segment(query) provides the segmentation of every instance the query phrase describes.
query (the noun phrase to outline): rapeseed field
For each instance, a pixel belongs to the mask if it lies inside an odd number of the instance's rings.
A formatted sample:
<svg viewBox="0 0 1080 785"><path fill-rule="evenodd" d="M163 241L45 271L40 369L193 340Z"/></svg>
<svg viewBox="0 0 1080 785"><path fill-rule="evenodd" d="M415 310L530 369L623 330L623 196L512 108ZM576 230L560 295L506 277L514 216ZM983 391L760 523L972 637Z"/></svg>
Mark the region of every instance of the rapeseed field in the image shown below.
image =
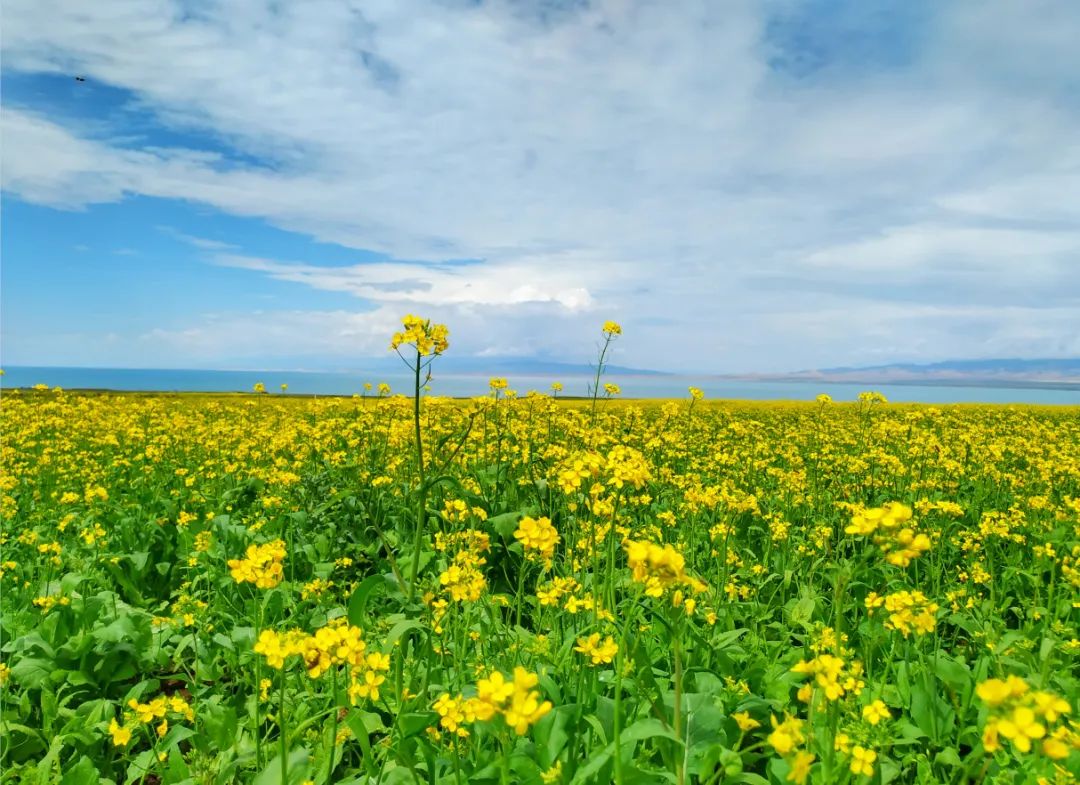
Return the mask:
<svg viewBox="0 0 1080 785"><path fill-rule="evenodd" d="M562 401L557 382L546 394L514 392L499 378L484 398L449 401L422 391L449 342L447 328L410 316L391 342L415 375L408 397L377 386L353 398L311 399L264 392L233 396L82 394L47 389L4 393L0 557L0 776L5 783L350 783L635 783L783 785L787 783L1068 783L1080 769L1080 408L892 405L872 392L853 402L716 403L694 388L683 401L626 402L602 375L605 354L622 329L606 322L592 400Z"/></svg>

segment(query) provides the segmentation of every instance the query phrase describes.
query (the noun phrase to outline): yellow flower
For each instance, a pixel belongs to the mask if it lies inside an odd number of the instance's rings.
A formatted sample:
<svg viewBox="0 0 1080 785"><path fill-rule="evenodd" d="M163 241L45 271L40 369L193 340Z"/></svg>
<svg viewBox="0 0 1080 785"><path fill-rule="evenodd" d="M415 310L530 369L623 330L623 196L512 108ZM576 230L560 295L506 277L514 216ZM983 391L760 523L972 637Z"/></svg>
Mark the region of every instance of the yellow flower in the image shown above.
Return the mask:
<svg viewBox="0 0 1080 785"><path fill-rule="evenodd" d="M462 726L467 722L464 706L464 700L461 695L452 698L449 693L442 693L433 704L433 708L440 718L440 727L461 737L468 736L468 730Z"/></svg>
<svg viewBox="0 0 1080 785"><path fill-rule="evenodd" d="M556 761L554 765L545 771L541 773L541 780L544 785L552 785L561 779L562 769L562 761Z"/></svg>
<svg viewBox="0 0 1080 785"><path fill-rule="evenodd" d="M490 705L495 708L501 708L512 695L514 691L514 682L507 681L504 675L499 671L493 671L489 677L480 679L477 683L477 696L479 700Z"/></svg>
<svg viewBox="0 0 1080 785"><path fill-rule="evenodd" d="M875 700L870 704L862 708L862 718L871 725L876 725L883 720L890 719L890 713L885 703L880 700Z"/></svg>
<svg viewBox="0 0 1080 785"><path fill-rule="evenodd" d="M617 336L622 334L622 329L621 325L613 321L609 320L604 322L602 329L602 332L609 337Z"/></svg>
<svg viewBox="0 0 1080 785"><path fill-rule="evenodd" d="M618 651L618 645L610 634L602 642L600 633L594 633L589 636L578 638L575 650L589 657L592 665L611 664Z"/></svg>
<svg viewBox="0 0 1080 785"><path fill-rule="evenodd" d="M786 781L797 783L797 785L804 785L809 774L811 764L814 762L815 758L814 754L804 751L799 751L789 763L790 769Z"/></svg>
<svg viewBox="0 0 1080 785"><path fill-rule="evenodd" d="M873 775L873 765L877 757L877 752L873 750L857 745L852 748L851 756L850 771L856 775L863 775L869 777Z"/></svg>
<svg viewBox="0 0 1080 785"><path fill-rule="evenodd" d="M244 559L228 560L228 566L233 578L238 583L250 582L262 589L275 588L284 577L282 562L286 554L285 542L279 539L265 544L254 544L248 547Z"/></svg>
<svg viewBox="0 0 1080 785"><path fill-rule="evenodd" d="M529 558L541 558L546 561L553 557L555 546L560 542L560 538L549 518L543 517L536 519L526 516L520 522L513 536L520 542Z"/></svg>
<svg viewBox="0 0 1080 785"><path fill-rule="evenodd" d="M760 726L760 722L752 718L749 713L744 711L745 712L738 712L731 715L736 722L740 730L744 733L748 732Z"/></svg>
<svg viewBox="0 0 1080 785"><path fill-rule="evenodd" d="M403 345L412 345L420 356L441 355L448 347L448 330L445 324L433 324L428 320L410 314L403 318L403 331L394 334L389 348L396 350Z"/></svg>
<svg viewBox="0 0 1080 785"><path fill-rule="evenodd" d="M108 730L111 735L113 745L120 747L126 746L130 741L132 733L131 729L125 725L121 726L114 717L110 722Z"/></svg>
<svg viewBox="0 0 1080 785"><path fill-rule="evenodd" d="M1040 691L1032 694L1032 698L1035 712L1048 722L1053 723L1057 721L1061 715L1070 713L1071 708L1068 702L1054 694Z"/></svg>
<svg viewBox="0 0 1080 785"><path fill-rule="evenodd" d="M773 747L776 752L783 756L788 754L796 747L804 742L805 738L802 732L802 720L788 715L783 722L778 723L775 716L771 717L771 722L773 730L767 738L768 743Z"/></svg>
<svg viewBox="0 0 1080 785"><path fill-rule="evenodd" d="M685 573L685 558L669 544L661 546L649 542L628 540L624 545L634 581L645 585L645 595L659 598L667 588L682 585L695 586L691 578Z"/></svg>
<svg viewBox="0 0 1080 785"><path fill-rule="evenodd" d="M1038 722L1033 711L1026 706L1016 707L1008 717L997 719L997 732L1003 737L1009 740L1014 747L1021 753L1028 753L1031 749L1033 740L1044 737L1046 733L1045 726Z"/></svg>
<svg viewBox="0 0 1080 785"><path fill-rule="evenodd" d="M539 693L534 688L538 682L538 677L519 666L514 669L514 691L504 712L504 719L517 735L524 735L530 726L546 715L554 707L550 701L541 701Z"/></svg>
<svg viewBox="0 0 1080 785"><path fill-rule="evenodd" d="M1068 728L1063 726L1059 728L1050 736L1042 741L1041 747L1043 754L1054 760L1060 760L1068 757L1070 750L1070 746L1066 741L1070 736ZM1080 739L1074 736L1072 742L1072 746L1076 747L1080 747Z"/></svg>
<svg viewBox="0 0 1080 785"><path fill-rule="evenodd" d="M976 689L977 696L991 707L996 707L1012 697L1012 691L1009 684L1003 680L995 678L991 678L979 684Z"/></svg>

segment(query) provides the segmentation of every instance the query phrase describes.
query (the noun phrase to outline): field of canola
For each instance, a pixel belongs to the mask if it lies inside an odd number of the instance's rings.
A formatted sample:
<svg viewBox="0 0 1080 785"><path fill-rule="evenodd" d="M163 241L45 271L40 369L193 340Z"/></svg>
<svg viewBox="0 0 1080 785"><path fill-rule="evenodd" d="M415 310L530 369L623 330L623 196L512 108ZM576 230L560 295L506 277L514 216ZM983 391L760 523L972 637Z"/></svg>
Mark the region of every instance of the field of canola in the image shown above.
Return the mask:
<svg viewBox="0 0 1080 785"><path fill-rule="evenodd" d="M562 401L538 394L516 396L495 379L487 398L465 401L385 395L313 400L277 395L223 396L91 395L42 390L5 394L2 409L3 458L0 599L0 781L7 783L530 783L1075 783L1080 759L1080 409L1068 408L892 406L872 394L852 403L739 404L704 401L697 391L681 402ZM446 343L424 322L394 340L421 372Z"/></svg>

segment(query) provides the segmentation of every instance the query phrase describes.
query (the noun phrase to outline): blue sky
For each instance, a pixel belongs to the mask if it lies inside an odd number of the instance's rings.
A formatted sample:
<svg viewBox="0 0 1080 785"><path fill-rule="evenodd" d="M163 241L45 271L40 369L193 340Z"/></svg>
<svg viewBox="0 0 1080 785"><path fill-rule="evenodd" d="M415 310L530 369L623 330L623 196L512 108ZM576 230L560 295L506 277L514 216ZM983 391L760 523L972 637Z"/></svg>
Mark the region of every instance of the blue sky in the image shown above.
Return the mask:
<svg viewBox="0 0 1080 785"><path fill-rule="evenodd" d="M12 0L3 7L1 355L4 364L142 367L348 368L381 356L400 316L414 311L448 323L459 356L589 359L601 322L614 317L626 327L615 362L668 370L755 371L984 357L1080 356L1080 6L1070 2L873 2L866 0L711 2L395 0L303 3L136 0L73 5L61 0Z"/></svg>

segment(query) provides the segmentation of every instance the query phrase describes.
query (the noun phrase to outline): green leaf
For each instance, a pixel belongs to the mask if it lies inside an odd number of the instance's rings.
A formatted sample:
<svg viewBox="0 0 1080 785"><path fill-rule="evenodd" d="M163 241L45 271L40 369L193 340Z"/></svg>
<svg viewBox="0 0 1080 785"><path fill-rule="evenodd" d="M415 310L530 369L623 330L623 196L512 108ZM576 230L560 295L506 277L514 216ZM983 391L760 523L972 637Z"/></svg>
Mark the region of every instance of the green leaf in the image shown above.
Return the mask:
<svg viewBox="0 0 1080 785"><path fill-rule="evenodd" d="M35 689L41 687L49 678L53 669L52 661L41 658L23 658L10 668L11 678L26 689Z"/></svg>
<svg viewBox="0 0 1080 785"><path fill-rule="evenodd" d="M384 575L372 575L362 581L353 592L348 603L348 618L351 625L356 626L362 626L362 622L366 620L366 606L373 592L378 588L387 584Z"/></svg>
<svg viewBox="0 0 1080 785"><path fill-rule="evenodd" d="M235 744L238 725L237 713L233 707L214 703L205 703L200 705L199 710L202 726L215 747L219 749L229 749Z"/></svg>
<svg viewBox="0 0 1080 785"><path fill-rule="evenodd" d="M286 774L286 782L282 783L281 771L282 767L281 754L276 755L265 768L254 779L252 785L297 785L306 779L310 766L310 759L308 749L301 747L290 751L285 762Z"/></svg>
<svg viewBox="0 0 1080 785"><path fill-rule="evenodd" d="M528 513L528 509L522 509L493 516L487 519L487 524L497 533L501 536L504 541L512 539L513 533L518 527L519 520Z"/></svg>
<svg viewBox="0 0 1080 785"><path fill-rule="evenodd" d="M710 648L715 651L730 647L744 635L749 631L746 627L733 630L727 631L708 638ZM810 603L813 604L813 599ZM812 614L812 607L810 612Z"/></svg>
<svg viewBox="0 0 1080 785"><path fill-rule="evenodd" d="M964 660L956 660L940 654L931 660L933 672L945 683L957 691L962 691L969 686L972 680L970 671Z"/></svg>
<svg viewBox="0 0 1080 785"><path fill-rule="evenodd" d="M601 749L593 753L583 766L576 771L575 775L571 781L571 785L580 785L586 782L600 771L611 759L615 749L615 744L612 742Z"/></svg>
<svg viewBox="0 0 1080 785"><path fill-rule="evenodd" d="M651 738L660 737L669 739L681 745L684 743L669 726L657 719L651 717L637 721L621 732L620 739L622 743L638 741Z"/></svg>
<svg viewBox="0 0 1080 785"><path fill-rule="evenodd" d="M421 712L408 712L401 714L398 723L401 733L403 739L409 738L422 732L436 723L438 719L438 714L433 711L425 711Z"/></svg>
<svg viewBox="0 0 1080 785"><path fill-rule="evenodd" d="M552 766L565 746L569 738L568 728L580 709L577 705L571 706L561 706L550 712L533 727L533 737L536 741L539 764L545 769Z"/></svg>
<svg viewBox="0 0 1080 785"><path fill-rule="evenodd" d="M99 780L98 772L91 759L83 754L74 766L64 773L60 781L60 785L97 785Z"/></svg>
<svg viewBox="0 0 1080 785"><path fill-rule="evenodd" d="M950 768L959 767L963 765L962 761L959 756L958 751L952 747L946 747L938 753L935 759L935 764Z"/></svg>
<svg viewBox="0 0 1080 785"><path fill-rule="evenodd" d="M135 625L131 616L125 615L117 618L108 624L93 630L92 636L99 641L117 643L124 641L134 642L136 635Z"/></svg>
<svg viewBox="0 0 1080 785"><path fill-rule="evenodd" d="M794 602L789 612L790 623L801 626L806 627L812 618L816 607L816 601L814 597L804 595Z"/></svg>
<svg viewBox="0 0 1080 785"><path fill-rule="evenodd" d="M392 647L412 630L416 630L422 632L426 632L426 628L420 623L414 620L404 620L394 625L386 636L385 643L387 647Z"/></svg>

